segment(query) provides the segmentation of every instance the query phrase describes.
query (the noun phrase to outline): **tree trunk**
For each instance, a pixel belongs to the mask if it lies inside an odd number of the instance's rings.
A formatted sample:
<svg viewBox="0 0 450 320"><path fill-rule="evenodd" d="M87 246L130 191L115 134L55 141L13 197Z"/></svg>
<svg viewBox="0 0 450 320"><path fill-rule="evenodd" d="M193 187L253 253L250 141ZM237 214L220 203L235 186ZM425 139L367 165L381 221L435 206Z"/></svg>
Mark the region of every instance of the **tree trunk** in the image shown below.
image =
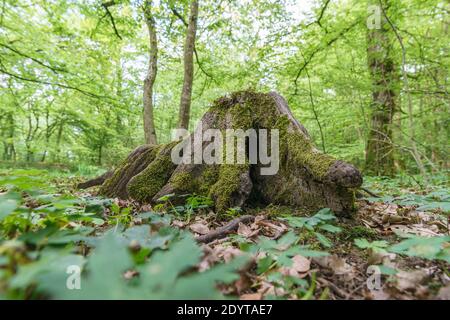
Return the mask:
<svg viewBox="0 0 450 320"><path fill-rule="evenodd" d="M156 203L163 195L176 194L170 201L179 202L186 198L177 196L188 194L196 194L210 197L214 201L216 212L225 212L229 207L274 204L300 207L310 212L327 206L338 213L346 213L352 211L354 204L354 189L362 184L362 178L358 170L351 165L324 154L315 148L307 131L293 116L284 98L274 92L267 94L248 92L238 92L218 99L203 117L200 124L192 134L181 142L176 141L163 145L144 145L135 149L104 183L100 189L100 193L108 197L131 198L142 203ZM249 140L234 154L243 156L245 162L209 163L195 161L196 154L205 154L213 142L197 138L204 136L208 129L217 129L226 135L220 148L224 147L228 148L229 129L267 129L274 138L278 132L279 139L279 149L270 143L270 153L279 164L279 170L269 175L261 174L267 166L260 158L257 162L251 161ZM183 162L174 164L173 155L180 155L180 146L189 146L194 150L194 155L183 151ZM269 150L269 145L257 147Z"/></svg>
<svg viewBox="0 0 450 320"><path fill-rule="evenodd" d="M193 74L194 72L193 57L197 25L198 13L198 0L192 0L190 7L190 13L184 48L184 78L182 91L181 95L179 113L178 128L189 129L190 111L193 82Z"/></svg>
<svg viewBox="0 0 450 320"><path fill-rule="evenodd" d="M157 74L157 52L158 54L156 27L155 20L152 14L151 9L152 4L150 0L146 0L143 7L144 15L149 34L150 50L149 64L146 77L144 81L143 95L144 113L144 128L145 140L147 144L157 144L157 139L154 121L153 108L153 88Z"/></svg>
<svg viewBox="0 0 450 320"><path fill-rule="evenodd" d="M373 87L372 92L372 101L371 126L366 147L366 171L377 175L392 175L394 172L394 147L392 139L392 124L394 113L396 110L396 92L398 84L398 77L392 55L392 36L386 21L383 18L379 29L368 30L368 44L367 55L368 65Z"/></svg>

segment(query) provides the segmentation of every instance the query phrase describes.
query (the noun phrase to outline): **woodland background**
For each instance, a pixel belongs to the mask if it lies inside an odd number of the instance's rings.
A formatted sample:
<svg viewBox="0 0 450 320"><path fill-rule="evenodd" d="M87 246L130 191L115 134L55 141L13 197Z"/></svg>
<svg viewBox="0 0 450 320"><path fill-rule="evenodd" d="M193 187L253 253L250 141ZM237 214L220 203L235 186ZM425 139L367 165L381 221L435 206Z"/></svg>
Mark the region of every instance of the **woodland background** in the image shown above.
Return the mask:
<svg viewBox="0 0 450 320"><path fill-rule="evenodd" d="M449 131L448 121L449 23L449 5L447 1L383 1L381 30L371 30L366 26L371 15L370 6L380 4L376 1L205 1L200 1L193 62L194 72L190 125L191 129L213 100L229 92L246 89L261 91L275 90L286 97L294 114L308 129L319 149L355 164L367 173L386 175L404 172L426 175L449 167L447 155ZM96 1L17 1L3 0L0 6L0 106L0 133L3 147L0 152L3 161L64 163L73 166L113 166L126 156L130 150L144 142L143 117L143 83L149 64L150 44L144 9L149 6L157 38L157 74L152 96L154 121L158 143L170 142L172 129L177 125L183 78L183 50L189 13L189 1L114 1L106 4ZM377 163L368 155L371 140L375 145L378 138L385 144ZM393 101L377 108L375 95L382 90L389 91ZM392 64L391 70L379 76L369 65L377 58L381 67ZM378 57L375 49L377 45L382 46ZM389 23L384 20L384 13L389 17ZM377 85L377 77L385 79Z"/></svg>

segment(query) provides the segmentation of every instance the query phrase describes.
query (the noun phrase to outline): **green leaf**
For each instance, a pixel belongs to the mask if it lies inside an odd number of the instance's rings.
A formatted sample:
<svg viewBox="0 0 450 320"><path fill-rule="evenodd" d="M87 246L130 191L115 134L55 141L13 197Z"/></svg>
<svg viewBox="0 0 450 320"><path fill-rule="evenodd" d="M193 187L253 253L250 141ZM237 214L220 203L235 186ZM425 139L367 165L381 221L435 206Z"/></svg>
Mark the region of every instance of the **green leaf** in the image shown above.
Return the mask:
<svg viewBox="0 0 450 320"><path fill-rule="evenodd" d="M273 263L273 259L269 256L266 256L266 257L259 259L257 263L257 273L260 274L261 274L267 271L272 264Z"/></svg>
<svg viewBox="0 0 450 320"><path fill-rule="evenodd" d="M45 289L51 293L55 298L62 299L129 299L136 298L129 289L122 275L122 273L133 266L133 262L131 256L126 247L114 234L108 232L101 240L91 256L89 257L87 267L89 273L85 273L81 280L81 290L68 290L65 286L65 282L61 285L59 275L53 275L55 280L45 284Z"/></svg>
<svg viewBox="0 0 450 320"><path fill-rule="evenodd" d="M149 263L141 267L140 268L140 276L145 287L154 293L164 294L164 291L170 290L179 274L187 269L196 265L200 260L202 253L195 241L190 235L186 235L181 240L172 244L168 251L156 251L151 257Z"/></svg>
<svg viewBox="0 0 450 320"><path fill-rule="evenodd" d="M4 219L7 216L16 210L18 206L18 202L16 200L10 199L7 199L0 201L0 221Z"/></svg>
<svg viewBox="0 0 450 320"><path fill-rule="evenodd" d="M450 252L448 248L450 240L450 236L428 237L411 236L409 238L389 247L388 250L395 253L402 254L409 256L414 256L432 260L436 259L443 260L450 263Z"/></svg>
<svg viewBox="0 0 450 320"><path fill-rule="evenodd" d="M332 246L332 242L325 236L322 234L318 232L314 232L315 235L319 241L322 245L328 248Z"/></svg>
<svg viewBox="0 0 450 320"><path fill-rule="evenodd" d="M44 285L47 281L47 275L52 274L61 281L52 282L54 286L58 286L62 288L66 288L66 283L65 279L67 275L66 272L68 266L75 265L82 267L85 259L79 255L70 254L65 250L47 250L49 249L43 251L41 255L37 261L24 265L20 266L16 274L12 278L9 285L13 288L25 288L29 285L38 283L40 288L44 289Z"/></svg>

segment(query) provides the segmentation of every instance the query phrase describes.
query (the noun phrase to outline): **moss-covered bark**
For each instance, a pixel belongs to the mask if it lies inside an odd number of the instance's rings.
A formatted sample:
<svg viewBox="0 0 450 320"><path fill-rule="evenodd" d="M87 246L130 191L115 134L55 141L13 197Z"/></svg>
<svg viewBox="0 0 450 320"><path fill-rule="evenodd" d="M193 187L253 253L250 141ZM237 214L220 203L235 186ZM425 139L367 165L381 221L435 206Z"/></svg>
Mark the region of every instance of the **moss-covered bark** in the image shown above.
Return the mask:
<svg viewBox="0 0 450 320"><path fill-rule="evenodd" d="M224 148L226 139L226 129L278 129L280 138L279 171L274 175L260 175L260 168L265 167L261 163L250 164L247 154L245 164L172 164L170 153L176 142L160 146L144 146L135 150L104 184L101 189L102 193L108 196L129 197L142 202L154 202L162 196L171 193L179 194L194 193L211 197L214 201L218 213L230 207L248 205L252 202L299 206L313 210L328 206L337 212L347 212L353 208L353 188L360 186L362 179L360 173L352 166L320 152L315 148L307 131L293 116L284 99L276 93L265 94L244 91L234 93L216 100L202 119L202 128L197 128L196 133L202 133L211 128L220 129L224 134ZM194 136L195 132L187 140L202 150L211 142L195 141Z"/></svg>

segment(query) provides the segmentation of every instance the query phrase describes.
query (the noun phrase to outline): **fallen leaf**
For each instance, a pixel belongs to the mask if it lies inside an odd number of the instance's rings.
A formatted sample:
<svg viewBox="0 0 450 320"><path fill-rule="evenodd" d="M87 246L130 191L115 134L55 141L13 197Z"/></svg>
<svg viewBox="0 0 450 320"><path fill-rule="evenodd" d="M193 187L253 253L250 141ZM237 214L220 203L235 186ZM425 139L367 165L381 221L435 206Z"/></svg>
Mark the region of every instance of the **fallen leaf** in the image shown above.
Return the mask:
<svg viewBox="0 0 450 320"><path fill-rule="evenodd" d="M280 268L280 272L285 275L289 275L289 276L302 278L306 276L308 274L306 274L310 269L310 260L300 255L295 255L292 259L292 266L288 267L284 267Z"/></svg>
<svg viewBox="0 0 450 320"><path fill-rule="evenodd" d="M172 225L177 227L182 228L186 225L185 224L183 221L177 220L173 220L172 223Z"/></svg>
<svg viewBox="0 0 450 320"><path fill-rule="evenodd" d="M352 279L355 275L355 271L353 267L347 263L346 263L345 259L339 258L338 256L334 255L328 255L330 256L319 257L313 258L313 261L322 267L327 268L333 271L334 274L339 275L345 275L346 279Z"/></svg>
<svg viewBox="0 0 450 320"><path fill-rule="evenodd" d="M269 295L281 296L285 294L287 292L281 287L276 287L272 284L268 282L264 281L261 284L260 288L258 290L258 294L259 292L262 296Z"/></svg>
<svg viewBox="0 0 450 320"><path fill-rule="evenodd" d="M200 223L194 223L189 226L190 229L196 233L203 235L209 233L209 229L207 225Z"/></svg>
<svg viewBox="0 0 450 320"><path fill-rule="evenodd" d="M251 237L252 234L254 234L254 232L251 228L246 225L242 223L239 223L239 226L237 231L238 235L240 235L247 238Z"/></svg>
<svg viewBox="0 0 450 320"><path fill-rule="evenodd" d="M249 294L244 294L240 296L240 300L261 300L262 298L262 294L260 293L253 293Z"/></svg>
<svg viewBox="0 0 450 320"><path fill-rule="evenodd" d="M237 256L241 255L244 253L241 250L233 247L228 247L223 250L223 252L219 255L222 256L225 262L227 263Z"/></svg>
<svg viewBox="0 0 450 320"><path fill-rule="evenodd" d="M427 273L423 270L419 270L409 271L398 270L400 271L395 274L395 286L398 290L403 291L415 291L418 287L424 280L427 277Z"/></svg>
<svg viewBox="0 0 450 320"><path fill-rule="evenodd" d="M137 274L138 276L138 272L134 270L130 270L126 271L123 275L125 279L129 280L136 276Z"/></svg>
<svg viewBox="0 0 450 320"><path fill-rule="evenodd" d="M437 295L436 294L436 299L443 300L450 300L450 282L447 286L440 288L440 289Z"/></svg>

